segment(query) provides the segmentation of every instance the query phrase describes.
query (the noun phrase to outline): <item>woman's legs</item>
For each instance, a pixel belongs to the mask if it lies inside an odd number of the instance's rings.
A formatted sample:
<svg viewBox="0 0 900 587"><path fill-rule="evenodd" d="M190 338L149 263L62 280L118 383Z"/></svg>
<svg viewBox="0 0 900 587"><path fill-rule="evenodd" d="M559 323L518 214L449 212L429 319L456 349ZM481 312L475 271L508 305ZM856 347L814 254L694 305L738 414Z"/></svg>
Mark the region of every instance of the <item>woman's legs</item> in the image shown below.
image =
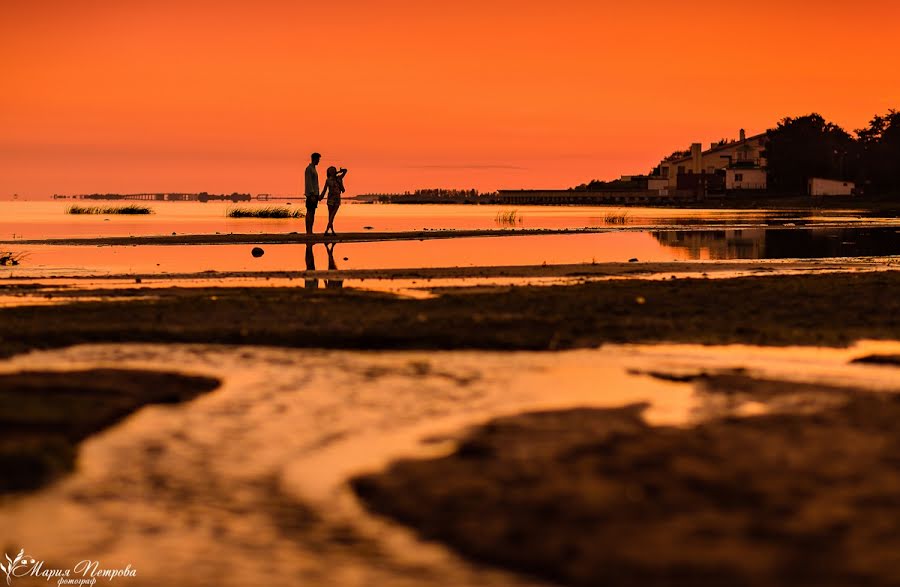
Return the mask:
<svg viewBox="0 0 900 587"><path fill-rule="evenodd" d="M330 205L329 203L328 208L329 215L328 224L325 232L327 233L329 230L333 233L336 233L333 224L335 218L339 208L339 204L337 205Z"/></svg>

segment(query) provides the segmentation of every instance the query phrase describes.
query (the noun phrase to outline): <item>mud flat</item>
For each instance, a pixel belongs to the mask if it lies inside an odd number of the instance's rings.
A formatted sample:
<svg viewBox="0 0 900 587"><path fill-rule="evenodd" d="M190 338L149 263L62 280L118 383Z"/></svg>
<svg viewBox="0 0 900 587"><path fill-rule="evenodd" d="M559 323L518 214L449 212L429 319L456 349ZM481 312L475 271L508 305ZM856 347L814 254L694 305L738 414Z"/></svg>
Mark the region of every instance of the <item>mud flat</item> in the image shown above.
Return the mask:
<svg viewBox="0 0 900 587"><path fill-rule="evenodd" d="M0 470L4 471L0 481L0 493L35 489L73 470L77 453L77 444L86 437L112 425L143 405L182 402L217 388L219 384L216 379L150 371L98 369L82 371L0 373Z"/></svg>
<svg viewBox="0 0 900 587"><path fill-rule="evenodd" d="M699 393L720 397L720 402L767 404L767 412L756 416L716 418L693 427L648 426L642 418L643 404L616 409L579 409L533 413L498 419L472 431L450 455L433 459L400 461L381 472L355 478L354 490L372 510L414 527L425 539L442 541L468 557L570 585L649 586L698 585L789 586L897 585L900 579L896 522L900 507L900 466L896 457L900 444L900 395L868 392L858 389L754 379L738 374L699 377L695 384Z"/></svg>
<svg viewBox="0 0 900 587"><path fill-rule="evenodd" d="M639 404L621 408L585 408L506 416L471 432L448 456L403 462L355 479L355 492L368 507L478 562L571 585L886 585L898 583L896 523L900 507L898 395L793 382L759 380L737 373L694 375L656 373L656 377L688 378L715 402L735 405L734 417L716 416L694 426L648 425ZM844 346L861 339L900 340L900 271L887 270L714 279L618 280L571 285L444 289L435 298L417 299L350 289L215 287L103 290L85 291L101 300L0 310L0 356L85 343L112 343L127 358L123 343L215 343L313 348L559 350L624 342ZM215 378L190 379L144 371L47 373L41 368L0 377L0 467L15 474L0 491L33 489L73 469L78 442L148 403L183 401L219 385ZM265 445L284 443L304 413L311 424L324 422L323 438L341 438L310 406L310 394L300 394L283 430L231 422L240 405L263 410L263 423L289 405L274 400L310 375L300 368L280 389L267 389L273 377L249 379L245 389L264 388L254 397L233 396L231 409L207 405L228 450L215 463L226 472L254 468L231 466L235 452L247 452L234 433L258 428L274 435ZM296 548L311 532L304 500L289 501L257 478L252 503L236 518L212 508L226 529L270 502L279 522L299 516L290 541L272 541L311 566L338 543L357 559L362 547L330 534L301 554ZM131 492L110 507L122 509L114 519L129 521L136 503L158 501L166 486L135 464L129 474L148 477L145 484L115 486ZM412 362L408 397L384 410L385 430L397 428L398 407L418 406L428 422L434 418L421 378L432 369ZM107 485L82 476L81 487L59 505L62 511L91 493L90 515L110 501ZM175 483L171 510L164 507L150 536L173 525L173 512L184 508L183 485ZM202 560L220 562L224 532L194 545ZM167 440L166 417L144 411L123 427L143 416L154 438ZM460 392L478 380L452 378L449 397L467 407L473 396ZM210 503L207 478L189 479L193 505ZM374 400L350 380L338 397L369 406ZM123 452L107 457L118 464L133 462L135 447L120 437ZM325 399L333 400L335 363L329 360ZM362 571L385 569L380 553L367 558ZM242 534L231 543L235 553L245 553L247 542ZM364 368L360 380L369 382L384 370ZM190 475L190 466L165 469L168 476ZM330 563L317 584L335 584ZM160 451L149 444L141 458L160 459ZM241 495L228 477L222 496ZM208 437L194 456L207 463ZM601 392L609 379L587 378ZM275 374L287 368L281 360L272 360ZM505 355L495 371L510 368ZM113 291L120 302L101 301ZM398 396L394 382L385 398ZM22 517L15 528L32 528ZM198 428L189 417L179 425ZM486 584L462 580L446 584ZM759 412L746 417L747 405Z"/></svg>
<svg viewBox="0 0 900 587"><path fill-rule="evenodd" d="M862 257L834 259L790 259L710 261L642 262L604 262L530 265L509 265L356 269L292 271L222 271L210 270L199 272L138 272L105 274L73 271L64 269L42 270L23 268L8 272L8 277L0 280L0 288L29 287L34 289L51 284L53 280L94 281L133 280L156 280L160 283L178 280L201 280L208 281L232 279L242 280L297 279L380 280L431 279L531 278L655 277L668 277L672 275L769 274L889 270L900 268L900 257Z"/></svg>
<svg viewBox="0 0 900 587"><path fill-rule="evenodd" d="M147 289L116 290L116 296L141 298L113 303L90 301L54 306L9 308L0 310L0 356L36 349L53 348L88 342L187 342L358 349L451 349L550 350L599 346L607 342L689 342L707 344L744 343L764 345L800 345L843 346L860 339L900 339L900 271L883 271L816 275L749 277L730 279L622 280L547 287L518 286L442 291L442 295L427 299L410 299L359 290L284 288L154 288L152 299L146 299ZM103 290L82 293L103 295Z"/></svg>

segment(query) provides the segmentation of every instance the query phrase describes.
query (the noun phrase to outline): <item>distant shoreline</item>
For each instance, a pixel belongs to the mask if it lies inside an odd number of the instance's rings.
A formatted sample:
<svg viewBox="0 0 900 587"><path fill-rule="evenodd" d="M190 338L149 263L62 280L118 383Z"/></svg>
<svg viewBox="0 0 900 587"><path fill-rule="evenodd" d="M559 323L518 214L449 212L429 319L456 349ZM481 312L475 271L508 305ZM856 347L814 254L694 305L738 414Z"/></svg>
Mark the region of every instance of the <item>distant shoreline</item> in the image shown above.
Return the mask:
<svg viewBox="0 0 900 587"><path fill-rule="evenodd" d="M694 200L681 199L668 202L662 199L652 201L599 204L590 202L557 204L516 204L499 202L496 198L486 194L484 198L458 198L434 199L400 195L384 202L365 195L346 197L344 203L366 205L396 205L405 206L416 205L439 206L450 205L520 207L535 206L552 208L557 207L648 208L673 209L725 209L748 210L819 209L851 209L867 212L889 213L900 217L900 196L890 194L874 196L834 196L814 198L804 194L778 194L767 192L751 192L747 191L720 196L710 196ZM37 203L82 201L74 198L55 199L51 196L41 197L20 197L0 196L0 202L20 202ZM268 200L251 198L250 203L257 202L264 205L271 200L302 203L302 196L271 196ZM145 200L149 203L183 203L178 200ZM591 194L585 191L571 190L574 197ZM214 201L232 203L229 199ZM194 203L208 203L197 200L189 200ZM125 201L121 198L109 198L110 200Z"/></svg>
<svg viewBox="0 0 900 587"><path fill-rule="evenodd" d="M626 232L645 232L729 230L758 228L769 230L801 230L823 228L847 228L860 226L860 222L837 220L797 225L759 222L738 224L732 223L693 225L650 225L646 224L554 229L550 228L451 229L385 232L350 232L326 235L322 233L308 234L298 232L282 233L237 234L186 234L176 235L89 237L35 239L0 239L0 245L111 246L164 245L294 244L352 243L470 238L544 236L598 234ZM881 222L865 222L865 228L887 228L899 225L894 221L889 220Z"/></svg>

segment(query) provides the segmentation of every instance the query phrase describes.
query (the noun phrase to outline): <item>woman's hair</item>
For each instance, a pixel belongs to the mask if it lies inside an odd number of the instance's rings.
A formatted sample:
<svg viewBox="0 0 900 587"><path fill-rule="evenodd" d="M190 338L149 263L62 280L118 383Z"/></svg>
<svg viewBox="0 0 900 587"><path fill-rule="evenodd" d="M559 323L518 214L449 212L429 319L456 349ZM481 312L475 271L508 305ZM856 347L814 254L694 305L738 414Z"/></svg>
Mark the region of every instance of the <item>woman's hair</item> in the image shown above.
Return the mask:
<svg viewBox="0 0 900 587"><path fill-rule="evenodd" d="M331 166L327 168L327 177L331 177L336 175L337 171L336 167L332 166Z"/></svg>

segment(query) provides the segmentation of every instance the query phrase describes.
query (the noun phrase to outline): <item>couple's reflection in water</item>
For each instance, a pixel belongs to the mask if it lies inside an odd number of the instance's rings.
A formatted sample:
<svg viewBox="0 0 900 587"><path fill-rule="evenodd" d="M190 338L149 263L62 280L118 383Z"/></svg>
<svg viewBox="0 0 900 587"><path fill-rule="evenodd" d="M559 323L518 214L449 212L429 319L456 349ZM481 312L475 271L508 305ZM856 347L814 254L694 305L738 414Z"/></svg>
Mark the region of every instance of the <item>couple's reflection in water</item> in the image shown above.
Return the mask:
<svg viewBox="0 0 900 587"><path fill-rule="evenodd" d="M316 271L313 242L306 245L305 259L306 259L306 271ZM334 257L334 250L336 243L332 242L323 243L328 256L328 271L334 271L338 269ZM332 289L343 288L343 279L325 279L325 288ZM319 288L319 279L315 278L305 278L305 287L308 289L315 289Z"/></svg>

